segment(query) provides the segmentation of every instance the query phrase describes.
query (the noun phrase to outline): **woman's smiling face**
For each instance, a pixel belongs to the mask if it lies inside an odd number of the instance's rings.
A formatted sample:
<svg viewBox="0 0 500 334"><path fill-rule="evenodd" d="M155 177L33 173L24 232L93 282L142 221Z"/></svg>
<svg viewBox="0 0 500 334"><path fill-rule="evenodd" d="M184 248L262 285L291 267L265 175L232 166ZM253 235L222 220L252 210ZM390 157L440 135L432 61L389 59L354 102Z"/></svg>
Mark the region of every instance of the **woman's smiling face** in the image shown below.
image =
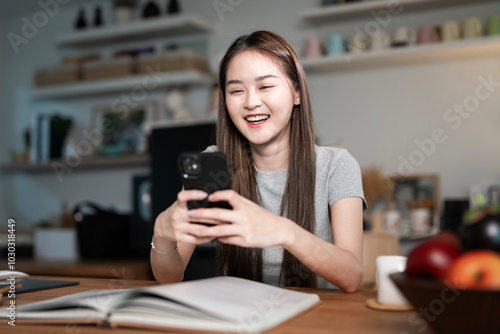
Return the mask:
<svg viewBox="0 0 500 334"><path fill-rule="evenodd" d="M269 58L255 51L245 51L233 57L229 64L226 76L227 80L225 89L226 105L232 120L243 136L251 143L255 145L267 145L272 143L285 141L289 143L290 129L290 119L294 104L299 96L299 90L294 88L286 74Z"/></svg>

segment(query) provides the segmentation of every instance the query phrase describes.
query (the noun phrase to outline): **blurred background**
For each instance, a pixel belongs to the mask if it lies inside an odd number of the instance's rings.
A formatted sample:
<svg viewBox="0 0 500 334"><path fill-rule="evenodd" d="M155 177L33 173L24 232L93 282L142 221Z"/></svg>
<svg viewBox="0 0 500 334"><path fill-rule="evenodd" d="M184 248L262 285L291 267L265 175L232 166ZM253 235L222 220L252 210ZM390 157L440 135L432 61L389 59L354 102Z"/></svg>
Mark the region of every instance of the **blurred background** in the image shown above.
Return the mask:
<svg viewBox="0 0 500 334"><path fill-rule="evenodd" d="M310 87L318 144L344 147L361 163L370 207L365 228L373 228L372 212L382 211L384 230L406 237L427 235L447 224L456 229L456 219L478 196L494 202L500 183L500 7L499 1L415 1L225 0L122 0L20 0L0 2L0 190L0 227L14 218L17 228L18 256L24 255L32 273L42 260L61 262L112 257L139 258L137 270L124 266L115 269L121 275L144 276L152 226L155 216L169 205L179 189L175 153L187 149L201 149L210 143L217 106L216 91L218 64L227 47L240 35L264 28L283 36L301 56ZM81 247L100 244L112 238L111 248L97 247L94 253ZM120 242L116 242L117 230L127 230ZM98 242L99 231L107 238ZM415 209L426 209L417 215Z"/></svg>

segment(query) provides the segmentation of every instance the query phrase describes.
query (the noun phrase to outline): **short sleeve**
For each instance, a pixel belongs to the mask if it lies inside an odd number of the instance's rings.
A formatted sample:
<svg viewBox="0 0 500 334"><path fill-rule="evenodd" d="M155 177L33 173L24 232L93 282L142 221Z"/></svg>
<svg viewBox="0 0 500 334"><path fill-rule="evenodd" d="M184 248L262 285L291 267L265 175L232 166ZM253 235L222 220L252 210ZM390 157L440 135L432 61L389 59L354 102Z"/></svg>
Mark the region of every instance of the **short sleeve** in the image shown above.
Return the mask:
<svg viewBox="0 0 500 334"><path fill-rule="evenodd" d="M212 146L208 146L202 153L212 153L217 152L217 146L215 145L210 145Z"/></svg>
<svg viewBox="0 0 500 334"><path fill-rule="evenodd" d="M367 206L364 196L360 166L354 157L345 149L340 149L331 156L330 161L328 180L328 189L329 197L328 195L329 206L341 199L351 197L360 197L363 201L363 210L365 213Z"/></svg>

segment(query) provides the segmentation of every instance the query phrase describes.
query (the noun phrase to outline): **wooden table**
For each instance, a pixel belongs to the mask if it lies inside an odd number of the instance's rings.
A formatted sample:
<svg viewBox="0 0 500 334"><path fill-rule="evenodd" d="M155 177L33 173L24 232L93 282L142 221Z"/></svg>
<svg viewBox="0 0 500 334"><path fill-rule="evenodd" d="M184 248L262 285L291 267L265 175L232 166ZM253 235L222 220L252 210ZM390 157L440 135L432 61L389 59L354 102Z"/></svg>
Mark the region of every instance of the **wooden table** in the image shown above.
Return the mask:
<svg viewBox="0 0 500 334"><path fill-rule="evenodd" d="M146 280L153 279L149 258L131 259L124 259L92 260L82 260L71 262L28 259L20 259L16 261L16 270L26 272L32 275L48 275L59 276L111 278L133 280Z"/></svg>
<svg viewBox="0 0 500 334"><path fill-rule="evenodd" d="M286 334L343 333L357 334L368 333L378 334L376 333L417 334L432 333L429 327L423 332L421 323L417 326L412 326L410 319L414 311L397 312L372 310L365 306L365 301L376 296L376 292L372 290L364 290L351 294L347 294L338 290L316 289L303 289L299 291L318 293L322 302L309 310L266 332L270 334L280 333ZM74 280L79 281L81 285L16 295L16 306L28 303L93 289L124 288L134 288L157 284L153 281L128 280L120 279L96 279L72 277L32 276L37 279ZM24 324L20 321L16 321L16 327L9 326L6 319L2 319L0 325L0 333L6 334L13 333L22 333L29 334L36 333L69 334L98 333L159 333L155 331L101 328L94 325L77 325L73 324L61 325L30 325ZM7 307L8 298L3 299L2 307ZM175 331L163 331L169 333L187 333Z"/></svg>

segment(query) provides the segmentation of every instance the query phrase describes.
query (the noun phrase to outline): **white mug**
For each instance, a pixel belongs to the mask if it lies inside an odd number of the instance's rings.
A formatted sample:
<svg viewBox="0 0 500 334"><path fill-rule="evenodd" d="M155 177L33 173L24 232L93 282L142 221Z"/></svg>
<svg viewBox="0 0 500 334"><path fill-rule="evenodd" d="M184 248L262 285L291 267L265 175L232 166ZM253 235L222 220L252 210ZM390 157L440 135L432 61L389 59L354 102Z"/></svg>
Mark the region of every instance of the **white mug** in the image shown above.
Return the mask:
<svg viewBox="0 0 500 334"><path fill-rule="evenodd" d="M353 35L352 35L350 39L349 51L352 53L361 53L367 51L369 46L369 42L367 37L365 34L361 33L357 33Z"/></svg>
<svg viewBox="0 0 500 334"><path fill-rule="evenodd" d="M443 23L441 27L441 37L443 42L456 41L461 39L461 31L459 22L454 20L450 20Z"/></svg>
<svg viewBox="0 0 500 334"><path fill-rule="evenodd" d="M128 7L118 7L116 8L115 9L115 23L118 24L126 24L131 22L133 18L133 9Z"/></svg>
<svg viewBox="0 0 500 334"><path fill-rule="evenodd" d="M407 258L403 256L378 256L376 259L376 282L378 286L378 290L377 299L380 304L391 305L409 305L409 303L389 277L389 274L405 271Z"/></svg>
<svg viewBox="0 0 500 334"><path fill-rule="evenodd" d="M394 33L393 42L393 46L398 47L415 45L417 42L417 34L415 29L404 26L401 26L396 29Z"/></svg>
<svg viewBox="0 0 500 334"><path fill-rule="evenodd" d="M463 38L465 39L482 37L483 35L483 29L481 19L478 17L469 17L464 20L463 25Z"/></svg>
<svg viewBox="0 0 500 334"><path fill-rule="evenodd" d="M396 210L387 210L385 213L385 228L388 233L391 233L398 234L400 230L401 220L401 215L400 211Z"/></svg>
<svg viewBox="0 0 500 334"><path fill-rule="evenodd" d="M372 34L371 39L371 50L376 51L388 49L391 47L391 37L389 33L383 30L377 30Z"/></svg>
<svg viewBox="0 0 500 334"><path fill-rule="evenodd" d="M428 232L431 228L431 214L430 209L426 208L417 208L411 210L411 227L412 231L417 232Z"/></svg>

